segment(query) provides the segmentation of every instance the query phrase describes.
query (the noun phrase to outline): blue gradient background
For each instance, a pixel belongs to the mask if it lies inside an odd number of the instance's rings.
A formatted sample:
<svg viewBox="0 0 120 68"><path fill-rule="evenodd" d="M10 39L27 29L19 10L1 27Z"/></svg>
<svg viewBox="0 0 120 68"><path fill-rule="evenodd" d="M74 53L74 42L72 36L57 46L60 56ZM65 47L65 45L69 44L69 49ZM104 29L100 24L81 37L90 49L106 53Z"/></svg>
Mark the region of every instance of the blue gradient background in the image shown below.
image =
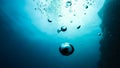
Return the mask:
<svg viewBox="0 0 120 68"><path fill-rule="evenodd" d="M82 35L77 32L69 35L65 34L65 36L61 34L62 35L58 35L55 30L51 30L55 32L49 32L51 31L46 32L50 27L47 28L47 27L46 26L49 26L53 27L56 25L51 25L45 21L44 22L44 18L41 17L37 18L41 21L36 21L40 23L43 22L47 24L48 25L44 26L42 24L41 26L46 28L37 28L40 27L35 25L37 24L34 24L37 17L38 16L34 16L35 13L33 4L34 5L33 1L23 0L10 0L12 1L4 0L0 0L0 63L1 68L97 68L97 62L99 61L100 55L99 46L100 48L99 40L100 42L101 37L97 36L100 31L100 27L99 27L101 22L102 21L98 22L95 20L91 20L91 22L96 22L96 25L90 26L89 26L91 23L87 26L88 27L81 32L86 32L82 34ZM74 45L75 51L71 56L62 56L59 52L59 47L63 42L68 42ZM96 19L100 20L99 15ZM93 19L95 18L94 16ZM41 31L44 30L46 31ZM88 29L88 33L87 31Z"/></svg>

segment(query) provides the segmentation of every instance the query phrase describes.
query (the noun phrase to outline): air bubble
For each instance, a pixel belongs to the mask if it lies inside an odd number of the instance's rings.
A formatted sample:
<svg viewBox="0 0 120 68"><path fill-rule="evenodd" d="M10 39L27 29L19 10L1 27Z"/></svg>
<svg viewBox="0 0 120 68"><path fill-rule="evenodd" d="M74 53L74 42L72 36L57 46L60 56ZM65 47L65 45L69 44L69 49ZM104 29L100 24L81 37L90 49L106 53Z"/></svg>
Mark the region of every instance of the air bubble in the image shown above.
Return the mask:
<svg viewBox="0 0 120 68"><path fill-rule="evenodd" d="M70 23L73 23L73 21L70 21Z"/></svg>
<svg viewBox="0 0 120 68"><path fill-rule="evenodd" d="M48 22L52 23L51 22L53 21L49 19L48 18Z"/></svg>
<svg viewBox="0 0 120 68"><path fill-rule="evenodd" d="M68 29L67 28L66 26L62 26L61 29L62 32L64 32Z"/></svg>
<svg viewBox="0 0 120 68"><path fill-rule="evenodd" d="M59 29L57 29L57 33L60 33L62 31Z"/></svg>
<svg viewBox="0 0 120 68"><path fill-rule="evenodd" d="M74 50L74 46L73 48L72 44L68 43L63 43L59 48L60 53L65 56L69 56L69 55L73 54Z"/></svg>
<svg viewBox="0 0 120 68"><path fill-rule="evenodd" d="M67 1L66 3L66 7L68 7L72 5L72 2L71 1Z"/></svg>
<svg viewBox="0 0 120 68"><path fill-rule="evenodd" d="M98 36L101 36L103 34L99 33L98 32Z"/></svg>
<svg viewBox="0 0 120 68"><path fill-rule="evenodd" d="M87 5L83 6L86 8L84 9L88 9L88 6Z"/></svg>
<svg viewBox="0 0 120 68"><path fill-rule="evenodd" d="M76 28L79 29L80 29L81 25L80 25Z"/></svg>
<svg viewBox="0 0 120 68"><path fill-rule="evenodd" d="M62 15L57 15L60 17L62 17Z"/></svg>

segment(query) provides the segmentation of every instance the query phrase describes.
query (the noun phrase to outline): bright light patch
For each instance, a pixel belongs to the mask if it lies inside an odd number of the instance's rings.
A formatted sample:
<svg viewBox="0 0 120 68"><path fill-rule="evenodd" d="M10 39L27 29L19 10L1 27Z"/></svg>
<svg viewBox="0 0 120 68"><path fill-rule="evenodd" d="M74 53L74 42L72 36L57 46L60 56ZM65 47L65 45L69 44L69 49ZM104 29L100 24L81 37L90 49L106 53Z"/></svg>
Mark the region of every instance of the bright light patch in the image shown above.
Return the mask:
<svg viewBox="0 0 120 68"><path fill-rule="evenodd" d="M99 26L101 22L101 20L98 15L99 10L101 9L104 3L104 0L34 0L35 8L35 12L34 12L32 17L34 17L33 22L34 22L33 24L42 32L46 33L47 35L51 35L61 37L72 38L84 36L84 35L89 34L94 31L97 30L97 32L101 32L100 28L99 27ZM61 26L66 26L67 28L68 29L64 32L57 33L57 30L61 28ZM80 24L80 28L78 30L77 28ZM94 28L95 27L97 28Z"/></svg>

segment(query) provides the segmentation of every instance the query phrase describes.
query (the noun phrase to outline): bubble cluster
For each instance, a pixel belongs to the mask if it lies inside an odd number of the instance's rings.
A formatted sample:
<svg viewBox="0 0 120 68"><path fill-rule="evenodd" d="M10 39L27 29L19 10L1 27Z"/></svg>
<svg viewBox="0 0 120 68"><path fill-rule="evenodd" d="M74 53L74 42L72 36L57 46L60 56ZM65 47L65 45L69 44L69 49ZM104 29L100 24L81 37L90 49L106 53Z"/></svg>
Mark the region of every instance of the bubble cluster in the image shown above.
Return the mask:
<svg viewBox="0 0 120 68"><path fill-rule="evenodd" d="M56 13L56 8L55 10L56 7L58 9L60 5L62 8L67 7L66 9L70 9L68 10L70 14L72 13L74 17L77 17L76 11L77 12L76 10L78 9L73 9L75 10L71 9L75 7L73 6L77 5L75 4L81 1L76 0L72 1L73 0L67 0L62 4L65 4L65 6L61 6L60 2L61 3L60 1L46 0L32 0L36 3L37 7L35 7L35 10L39 10L42 14L44 14L48 16L47 20L50 24L51 23L53 22L54 25L53 19L52 21L50 18L53 17L55 17L48 14L49 12L47 11L55 11ZM83 8L86 10L90 8L90 5L91 7L94 3L94 0L85 0L85 2L83 3L81 3ZM69 28L65 26L61 26L61 28L59 29L55 28L57 29L57 33L63 32L68 31L66 30L70 28L69 26ZM58 15L54 18L53 18L55 22L55 18L56 19L62 18L61 19L65 17L63 16L67 16L62 14L62 13L58 13L55 15ZM72 21L70 18L69 22L74 24L75 23L73 19ZM81 27L81 25L79 25L75 28L78 29L82 28ZM87 12L83 12L83 15L87 15ZM50 12L52 13L56 14L54 12ZM80 5L76 6L79 7L79 6ZM55 6L54 4L55 2ZM69 7L71 8L68 8ZM56 18L57 17L59 18Z"/></svg>
<svg viewBox="0 0 120 68"><path fill-rule="evenodd" d="M62 24L65 19L65 22L63 23L66 23L61 25L57 27L59 27L59 29L57 28L55 29L58 34L60 35L59 33L63 32L63 33L67 31L71 28L71 26L72 25L77 22L78 23L77 26L75 24L74 29L81 29L81 26L84 26L82 25L77 21L76 20L78 16L78 18L82 15L87 16L88 14L87 9L88 11L93 4L94 6L95 1L94 3L95 0L86 0L82 3L81 4L77 2L81 2L83 1L75 0L63 0L65 1L61 3L63 4L60 4L62 0L33 0L36 4L38 6L33 8L35 11L38 10L41 12L41 15L44 15L47 22L51 23L52 24L56 23L55 24L59 22L61 24L61 21L58 21L58 19L61 20L62 18L62 21L63 19ZM73 46L69 43L63 43L59 48L60 53L63 55L67 56L71 55L74 51L74 50ZM62 12L60 14L61 8L64 8L63 11L66 10L66 13ZM98 33L98 36L101 36L101 33ZM69 26L65 26L66 24L67 23L69 24L67 25L71 25ZM77 13L80 11L81 11L81 13ZM84 10L79 9L81 8ZM58 11L60 12L57 12ZM73 18L75 19L72 19Z"/></svg>
<svg viewBox="0 0 120 68"><path fill-rule="evenodd" d="M67 27L65 26L61 26L61 28L56 30L58 31L56 32L60 33L62 31L63 32L67 31Z"/></svg>
<svg viewBox="0 0 120 68"><path fill-rule="evenodd" d="M92 0L86 0L86 3L83 5L85 9L86 9L90 8L88 7L94 4L94 1Z"/></svg>

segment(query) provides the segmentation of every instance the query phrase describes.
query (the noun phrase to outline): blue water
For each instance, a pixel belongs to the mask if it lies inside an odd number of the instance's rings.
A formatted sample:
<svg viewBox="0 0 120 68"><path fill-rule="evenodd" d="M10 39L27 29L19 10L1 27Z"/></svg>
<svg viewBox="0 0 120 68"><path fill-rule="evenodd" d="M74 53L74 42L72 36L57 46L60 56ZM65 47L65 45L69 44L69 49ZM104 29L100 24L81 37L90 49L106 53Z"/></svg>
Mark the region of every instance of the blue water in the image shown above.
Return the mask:
<svg viewBox="0 0 120 68"><path fill-rule="evenodd" d="M6 0L2 0L0 3L1 14L6 21L7 25L4 25L4 29L5 27L7 32L8 30L10 37L11 35L9 42L13 43L12 44L8 44L6 43L8 50L5 51L5 53L9 53L9 48L10 50L10 54L11 55L7 54L8 64L13 68L17 67L24 68L97 68L97 64L99 60L100 56L100 52L99 49L100 45L99 42L102 37L103 36L98 36L98 33L101 33L101 30L100 25L102 21L103 20L99 17L98 13L103 7L105 0L91 0L95 3L92 2L92 6L87 4L87 0L70 0L72 1L72 5L66 8L66 1L68 0L51 0L47 1L43 0L34 0L36 1L30 0L12 0L10 1ZM68 42L70 43L74 46L75 50L73 54L69 56L64 56L60 54L59 50L59 46L63 43L66 43L64 42ZM57 33L57 28L58 30L61 26L66 26L68 31ZM81 25L80 29L76 29L77 25ZM85 4L89 6L88 7L88 9L84 8ZM50 24L47 19L53 20ZM58 17L59 14L63 16L62 18ZM73 21L73 24L68 22ZM15 49L16 52L14 52L14 49ZM75 14L76 16L73 15Z"/></svg>

